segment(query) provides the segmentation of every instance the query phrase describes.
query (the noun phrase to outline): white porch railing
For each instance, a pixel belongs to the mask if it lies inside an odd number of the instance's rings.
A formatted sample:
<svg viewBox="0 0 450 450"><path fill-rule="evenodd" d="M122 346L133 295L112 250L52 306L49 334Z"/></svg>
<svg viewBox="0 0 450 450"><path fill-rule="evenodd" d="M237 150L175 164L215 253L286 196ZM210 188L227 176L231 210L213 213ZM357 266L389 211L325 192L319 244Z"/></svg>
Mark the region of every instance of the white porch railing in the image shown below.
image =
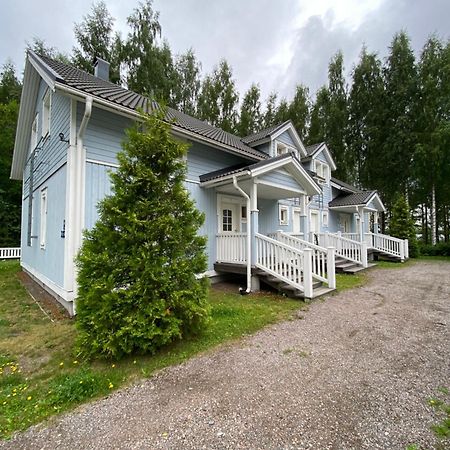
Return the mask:
<svg viewBox="0 0 450 450"><path fill-rule="evenodd" d="M322 247L335 247L335 254L349 261L360 264L364 267L368 267L367 245L365 242L361 242L344 237L339 233L311 233L310 239L314 242L317 236L318 243Z"/></svg>
<svg viewBox="0 0 450 450"><path fill-rule="evenodd" d="M378 233L366 233L366 236L369 236L372 242L372 248L391 255L399 257L403 261L409 257L408 239L404 240L387 235L382 234Z"/></svg>
<svg viewBox="0 0 450 450"><path fill-rule="evenodd" d="M21 256L21 249L19 248L0 248L0 259L19 259Z"/></svg>
<svg viewBox="0 0 450 450"><path fill-rule="evenodd" d="M271 234L269 236L289 246L302 251L306 248L311 249L311 265L313 278L327 283L329 287L334 289L336 287L335 268L335 257L334 248L325 248L311 243L302 239L299 239L295 234L279 232Z"/></svg>
<svg viewBox="0 0 450 450"><path fill-rule="evenodd" d="M313 294L312 279L312 249L306 248L302 251L261 234L257 233L255 236L256 242L256 267L259 268L303 292L306 298L312 298Z"/></svg>
<svg viewBox="0 0 450 450"><path fill-rule="evenodd" d="M247 259L246 243L247 235L246 233L221 233L216 236L216 241L217 249L216 256L217 262L238 263L246 263Z"/></svg>

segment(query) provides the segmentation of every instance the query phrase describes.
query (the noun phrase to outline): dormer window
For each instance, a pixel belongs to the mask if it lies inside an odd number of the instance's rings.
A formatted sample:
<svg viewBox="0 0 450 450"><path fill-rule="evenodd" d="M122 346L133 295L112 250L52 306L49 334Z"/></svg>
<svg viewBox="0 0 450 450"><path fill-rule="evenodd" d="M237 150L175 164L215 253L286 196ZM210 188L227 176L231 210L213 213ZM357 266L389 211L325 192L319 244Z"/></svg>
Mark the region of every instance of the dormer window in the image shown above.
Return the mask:
<svg viewBox="0 0 450 450"><path fill-rule="evenodd" d="M328 165L318 160L315 160L314 165L315 163L315 171L317 175L325 180L326 184L328 184L330 179L330 170Z"/></svg>
<svg viewBox="0 0 450 450"><path fill-rule="evenodd" d="M50 129L50 121L51 99L51 92L47 91L46 95L45 95L43 100L42 119L42 137L46 137L49 133Z"/></svg>
<svg viewBox="0 0 450 450"><path fill-rule="evenodd" d="M275 149L275 155L273 156L279 156L285 154L289 152L297 153L294 148L291 147L284 143L276 141Z"/></svg>

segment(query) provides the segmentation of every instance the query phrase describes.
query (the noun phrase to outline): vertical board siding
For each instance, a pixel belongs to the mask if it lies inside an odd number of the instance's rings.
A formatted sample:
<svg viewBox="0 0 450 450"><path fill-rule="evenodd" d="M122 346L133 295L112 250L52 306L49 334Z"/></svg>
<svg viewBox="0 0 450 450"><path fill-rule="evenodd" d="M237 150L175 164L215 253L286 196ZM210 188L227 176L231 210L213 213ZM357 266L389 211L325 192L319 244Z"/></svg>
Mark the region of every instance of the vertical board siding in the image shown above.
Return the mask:
<svg viewBox="0 0 450 450"><path fill-rule="evenodd" d="M261 180L281 185L298 190L302 190L303 188L294 178L294 177L284 170L276 170L278 171L273 171L266 174L258 178Z"/></svg>
<svg viewBox="0 0 450 450"><path fill-rule="evenodd" d="M253 162L238 156L230 154L220 150L198 143L191 143L187 156L187 179L194 181L199 181L199 176L207 173L227 167L243 163L247 163L251 164Z"/></svg>
<svg viewBox="0 0 450 450"><path fill-rule="evenodd" d="M60 236L65 218L66 173L66 166L64 165L41 185L33 194L33 218L32 235L37 237L32 239L33 244L30 248L27 244L28 214L28 199L22 202L22 221L21 244L22 252L21 261L34 269L39 273L43 275L60 287L64 286L64 238ZM41 190L47 188L47 214L46 249L40 249L40 222Z"/></svg>
<svg viewBox="0 0 450 450"><path fill-rule="evenodd" d="M85 204L85 229L92 229L98 218L98 202L111 193L111 187L110 172L117 170L114 168L100 164L86 163L86 181Z"/></svg>
<svg viewBox="0 0 450 450"><path fill-rule="evenodd" d="M60 140L59 135L62 132L67 140L70 134L70 99L62 94L56 92L52 92L51 96L50 129L47 138L38 146L41 148L36 151L34 163L34 178L33 183L34 187L38 187L48 177L55 171L59 169L66 161L68 144ZM47 85L42 79L37 98L35 112L39 114L38 133L38 141L41 136L42 130L42 121L43 99L48 89ZM24 171L23 194L24 199L28 196L29 188L30 162L27 161Z"/></svg>
<svg viewBox="0 0 450 450"><path fill-rule="evenodd" d="M125 129L129 127L133 124L132 120L105 110L94 107L85 133L84 142L86 149L86 158L111 164L117 164L117 153L122 150L122 143L126 138ZM79 103L77 109L77 128L80 124L84 113L85 104Z"/></svg>
<svg viewBox="0 0 450 450"><path fill-rule="evenodd" d="M205 221L199 230L198 234L207 237L206 251L208 258L208 266L207 270L213 270L216 259L216 235L218 231L217 214L217 196L214 189L205 189L200 187L197 183L185 182L185 187L194 201L198 210L205 214Z"/></svg>

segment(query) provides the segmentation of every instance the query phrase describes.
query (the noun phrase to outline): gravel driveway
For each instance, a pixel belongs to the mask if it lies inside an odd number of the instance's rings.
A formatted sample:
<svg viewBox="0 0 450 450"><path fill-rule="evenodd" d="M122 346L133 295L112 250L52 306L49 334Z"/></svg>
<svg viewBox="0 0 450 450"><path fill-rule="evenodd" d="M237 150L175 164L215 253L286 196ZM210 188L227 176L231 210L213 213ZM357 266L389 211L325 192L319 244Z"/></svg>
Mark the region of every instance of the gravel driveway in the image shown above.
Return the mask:
<svg viewBox="0 0 450 450"><path fill-rule="evenodd" d="M438 387L450 387L450 263L420 262L397 269L373 269L369 274L370 282L364 286L314 303L294 320L272 326L231 346L227 346L161 372L157 376L58 418L43 426L34 427L10 441L1 443L0 447L19 449L80 449L125 448L152 449L164 448L247 449L265 448L276 449L404 449L409 444L416 444L418 448L450 448L450 443L437 440L429 427L439 419L435 411L428 406L427 400L438 393Z"/></svg>

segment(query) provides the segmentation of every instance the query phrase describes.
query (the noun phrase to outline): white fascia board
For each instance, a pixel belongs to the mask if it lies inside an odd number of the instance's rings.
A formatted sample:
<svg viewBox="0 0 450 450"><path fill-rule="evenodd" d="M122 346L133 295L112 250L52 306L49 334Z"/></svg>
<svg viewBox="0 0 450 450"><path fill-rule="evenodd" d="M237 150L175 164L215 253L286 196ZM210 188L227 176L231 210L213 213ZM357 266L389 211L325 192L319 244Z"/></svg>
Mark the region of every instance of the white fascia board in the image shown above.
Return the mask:
<svg viewBox="0 0 450 450"><path fill-rule="evenodd" d="M27 59L39 74L40 76L54 93L55 90L55 82L59 77L57 73L47 65L40 60L33 51L29 51Z"/></svg>
<svg viewBox="0 0 450 450"><path fill-rule="evenodd" d="M287 124L278 130L273 134L271 136L272 140L276 139L279 136L286 131L289 131L293 139L295 144L297 145L300 150L300 152L303 156L307 156L307 153L305 148L297 132L291 122L288 122Z"/></svg>
<svg viewBox="0 0 450 450"><path fill-rule="evenodd" d="M233 147L212 140L206 137L201 136L177 126L178 125L171 124L173 134L185 138L201 143L203 143L223 151L234 154L247 159L250 161L256 161L265 160L266 158L251 154L245 154ZM136 111L131 109L114 103L96 96L93 96L94 106L123 116L135 120L140 118L140 114ZM79 90L57 82L55 84L56 89L66 93L78 100L84 100L88 94L86 94Z"/></svg>
<svg viewBox="0 0 450 450"><path fill-rule="evenodd" d="M311 178L306 171L302 166L296 159L291 156L290 158L284 158L262 167L251 170L252 177L259 176L272 171L283 167L292 165L293 170L289 172L299 184L304 190L305 188L304 183L306 182L309 186L314 194L321 194L321 189L317 185Z"/></svg>
<svg viewBox="0 0 450 450"><path fill-rule="evenodd" d="M251 178L251 172L248 170L243 171L245 172L230 174L228 175L203 182L199 182L201 186L206 188L213 187L217 187L222 185L229 184L230 180L232 182L233 177L241 178L244 176L250 176Z"/></svg>
<svg viewBox="0 0 450 450"><path fill-rule="evenodd" d="M377 192L374 192L372 196L369 199L366 204L368 204L374 200L379 203L379 209L376 210L379 211L386 212L386 209ZM368 207L367 209L369 209Z"/></svg>
<svg viewBox="0 0 450 450"><path fill-rule="evenodd" d="M34 117L35 104L39 86L40 78L36 70L29 64L27 59L25 66L19 113L17 124L16 134L11 171L10 175L11 179L22 180L23 176L23 172L29 151L31 128Z"/></svg>

